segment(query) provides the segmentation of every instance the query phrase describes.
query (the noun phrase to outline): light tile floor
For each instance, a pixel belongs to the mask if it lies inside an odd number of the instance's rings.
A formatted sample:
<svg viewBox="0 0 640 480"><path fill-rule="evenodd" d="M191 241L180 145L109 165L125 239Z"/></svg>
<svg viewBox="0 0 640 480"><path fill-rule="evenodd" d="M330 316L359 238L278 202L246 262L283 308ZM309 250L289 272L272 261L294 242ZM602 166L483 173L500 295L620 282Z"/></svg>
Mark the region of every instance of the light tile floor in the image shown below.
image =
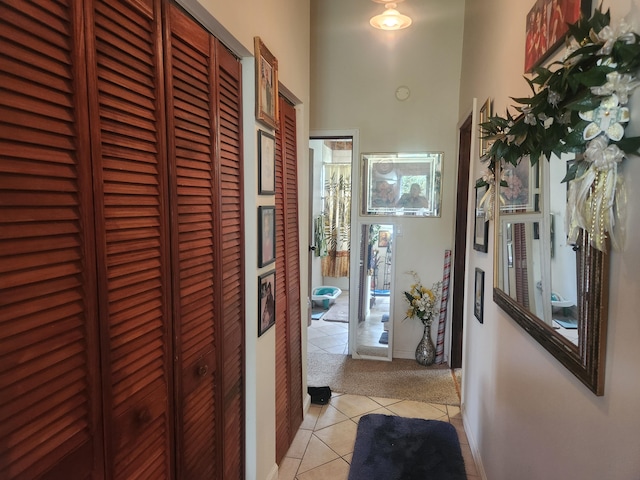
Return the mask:
<svg viewBox="0 0 640 480"><path fill-rule="evenodd" d="M308 342L307 351L312 352L319 352L348 355L348 341L349 325L343 322L327 321L321 318L317 320L313 320L307 332ZM389 297L379 297L370 312L365 321L358 325L358 345L363 347L378 348L382 351L378 356L386 356L387 345L380 344L379 340L385 324L381 322L382 315L389 312ZM349 297L343 293L337 301L348 303Z"/></svg>
<svg viewBox="0 0 640 480"><path fill-rule="evenodd" d="M356 436L357 425L360 417L365 414L372 413L446 421L454 425L458 433L467 474L469 480L480 480L471 453L463 426L459 407L402 400L334 393L329 403L323 406L311 405L295 438L279 469L278 480L347 480Z"/></svg>
<svg viewBox="0 0 640 480"><path fill-rule="evenodd" d="M340 322L331 322L321 319L317 320L312 320L312 324L307 331L307 352L321 352L344 355L348 354L348 324Z"/></svg>

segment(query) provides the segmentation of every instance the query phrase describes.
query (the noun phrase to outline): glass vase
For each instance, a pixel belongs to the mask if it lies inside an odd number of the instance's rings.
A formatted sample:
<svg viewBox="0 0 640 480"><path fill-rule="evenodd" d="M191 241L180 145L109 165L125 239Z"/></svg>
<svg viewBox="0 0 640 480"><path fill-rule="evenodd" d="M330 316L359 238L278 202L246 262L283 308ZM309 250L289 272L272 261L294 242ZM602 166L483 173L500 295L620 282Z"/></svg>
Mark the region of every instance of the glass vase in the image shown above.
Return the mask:
<svg viewBox="0 0 640 480"><path fill-rule="evenodd" d="M431 338L431 325L427 323L424 328L423 336L416 349L415 357L417 362L421 365L426 366L432 365L435 361L436 351L435 347Z"/></svg>

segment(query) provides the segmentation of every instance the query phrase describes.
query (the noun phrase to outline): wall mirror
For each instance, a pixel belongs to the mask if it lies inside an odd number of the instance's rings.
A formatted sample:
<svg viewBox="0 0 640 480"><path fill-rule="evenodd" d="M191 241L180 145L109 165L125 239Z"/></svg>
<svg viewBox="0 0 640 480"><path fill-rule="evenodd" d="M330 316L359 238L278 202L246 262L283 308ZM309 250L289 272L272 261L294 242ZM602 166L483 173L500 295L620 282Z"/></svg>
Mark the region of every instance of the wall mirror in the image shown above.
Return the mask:
<svg viewBox="0 0 640 480"><path fill-rule="evenodd" d="M362 171L361 202L363 215L398 215L418 217L440 217L442 152L426 152L424 153L362 153Z"/></svg>
<svg viewBox="0 0 640 480"><path fill-rule="evenodd" d="M392 308L394 281L394 225L383 223L361 224L359 230L360 236L359 241L360 255L359 262L357 310L356 320L357 326L353 325L355 333L355 343L352 353L355 358L368 358L380 360L392 360L392 354L393 327Z"/></svg>
<svg viewBox="0 0 640 480"><path fill-rule="evenodd" d="M597 395L602 395L604 390L604 371L608 298L608 255L590 246L588 232L583 232L575 245L567 244L564 223L568 187L562 180L575 157L567 156L542 159L533 167L527 159L523 159L517 167L503 167L501 177L508 184L499 188L499 198L496 203L494 274L494 301L556 358Z"/></svg>

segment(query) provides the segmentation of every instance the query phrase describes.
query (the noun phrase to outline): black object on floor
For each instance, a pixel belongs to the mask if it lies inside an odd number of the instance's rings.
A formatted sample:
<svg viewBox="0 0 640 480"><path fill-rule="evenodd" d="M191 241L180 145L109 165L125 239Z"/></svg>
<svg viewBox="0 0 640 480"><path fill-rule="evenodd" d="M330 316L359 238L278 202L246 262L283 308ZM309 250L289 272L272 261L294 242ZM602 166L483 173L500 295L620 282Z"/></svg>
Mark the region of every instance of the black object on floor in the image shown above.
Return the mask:
<svg viewBox="0 0 640 480"><path fill-rule="evenodd" d="M382 315L381 320L382 323L385 323L389 321L389 314L386 313Z"/></svg>
<svg viewBox="0 0 640 480"><path fill-rule="evenodd" d="M308 392L311 397L311 403L323 405L328 403L331 397L331 391L330 387L326 386L322 387L314 387L308 386Z"/></svg>
<svg viewBox="0 0 640 480"><path fill-rule="evenodd" d="M388 344L388 333L389 332L385 331L381 334L379 341L380 344Z"/></svg>
<svg viewBox="0 0 640 480"><path fill-rule="evenodd" d="M453 425L446 422L375 414L366 414L359 420L355 445L348 480L467 480L466 474L457 433Z"/></svg>

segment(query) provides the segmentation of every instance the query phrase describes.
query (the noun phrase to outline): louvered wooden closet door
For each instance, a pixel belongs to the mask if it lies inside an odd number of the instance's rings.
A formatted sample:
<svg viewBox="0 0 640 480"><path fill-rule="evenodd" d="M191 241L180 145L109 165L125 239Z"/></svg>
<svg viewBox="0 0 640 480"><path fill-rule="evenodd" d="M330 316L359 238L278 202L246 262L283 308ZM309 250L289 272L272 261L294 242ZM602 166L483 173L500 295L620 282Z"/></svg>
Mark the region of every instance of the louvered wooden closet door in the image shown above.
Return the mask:
<svg viewBox="0 0 640 480"><path fill-rule="evenodd" d="M218 354L218 360L221 367L221 414L224 419L224 427L221 433L224 438L223 447L223 476L224 480L244 480L244 438L245 371L244 360L245 356L244 275L244 224L242 150L241 81L241 64L220 42L216 41L216 108L219 124L216 149L219 162L216 190L220 195L218 230L220 234L220 267L217 271L221 302L219 310L222 342Z"/></svg>
<svg viewBox="0 0 640 480"><path fill-rule="evenodd" d="M134 1L97 1L87 2L88 72L95 200L99 295L104 348L103 367L107 464L112 471L107 473L118 479L143 478L155 479L170 478L172 474L171 372L169 276L167 188L164 91L162 67L160 0Z"/></svg>
<svg viewBox="0 0 640 480"><path fill-rule="evenodd" d="M100 476L102 471L101 421L98 361L97 309L95 299L94 250L85 73L77 59L83 57L82 30L82 2L31 4L5 1L0 4L0 183L0 479L33 479L45 474L53 478L80 479Z"/></svg>
<svg viewBox="0 0 640 480"><path fill-rule="evenodd" d="M280 97L280 128L276 136L276 309L276 457L278 464L286 453L302 421L301 313L300 308L299 232L298 209L296 131L295 107Z"/></svg>
<svg viewBox="0 0 640 480"><path fill-rule="evenodd" d="M210 35L184 14L175 5L170 5L168 15L170 40L167 44L167 88L169 157L171 174L173 232L174 327L176 370L176 430L178 446L178 478L216 478L217 450L216 383L217 378L216 343L218 335L216 321L215 234L214 227L217 201L213 187L215 171L214 149L213 74L213 54Z"/></svg>
<svg viewBox="0 0 640 480"><path fill-rule="evenodd" d="M179 447L178 472L181 478L210 478L243 479L244 425L244 366L243 265L240 124L240 63L219 42L176 7L171 5L169 14L168 77L168 118L174 228L174 300L177 370L181 373L176 378L177 434Z"/></svg>
<svg viewBox="0 0 640 480"><path fill-rule="evenodd" d="M223 464L221 452L225 446L219 433L223 428L221 374L218 354L221 347L222 317L220 296L222 264L221 206L224 196L219 189L219 160L216 150L216 139L218 134L216 104L216 40L176 7L171 5L169 16L170 41L167 46L168 96L169 153L171 168L174 228L174 309L177 369L181 373L176 378L176 414L179 451L178 476L186 478L222 478Z"/></svg>

